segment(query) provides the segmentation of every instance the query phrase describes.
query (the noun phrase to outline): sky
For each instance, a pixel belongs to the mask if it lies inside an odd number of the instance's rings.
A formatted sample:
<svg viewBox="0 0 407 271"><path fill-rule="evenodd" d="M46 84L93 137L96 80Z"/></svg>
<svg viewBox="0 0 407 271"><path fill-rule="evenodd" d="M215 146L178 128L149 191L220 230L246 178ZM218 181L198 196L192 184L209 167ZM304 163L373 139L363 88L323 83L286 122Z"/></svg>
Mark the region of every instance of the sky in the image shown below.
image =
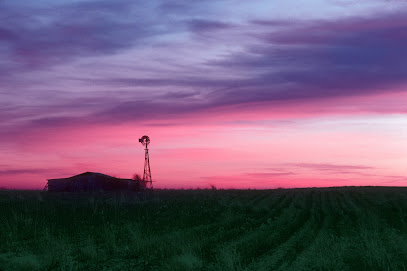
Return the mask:
<svg viewBox="0 0 407 271"><path fill-rule="evenodd" d="M407 186L407 3L403 0L357 1L349 0L269 1L212 0L208 1L184 0L152 0L146 1L120 0L68 1L40 0L34 1L0 0L0 188L17 189L43 189L47 179L68 177L88 171L98 172L124 178L143 173L144 149L137 139L144 135L151 137L150 156L152 179L156 188L248 188L255 189L305 187L354 186Z"/></svg>

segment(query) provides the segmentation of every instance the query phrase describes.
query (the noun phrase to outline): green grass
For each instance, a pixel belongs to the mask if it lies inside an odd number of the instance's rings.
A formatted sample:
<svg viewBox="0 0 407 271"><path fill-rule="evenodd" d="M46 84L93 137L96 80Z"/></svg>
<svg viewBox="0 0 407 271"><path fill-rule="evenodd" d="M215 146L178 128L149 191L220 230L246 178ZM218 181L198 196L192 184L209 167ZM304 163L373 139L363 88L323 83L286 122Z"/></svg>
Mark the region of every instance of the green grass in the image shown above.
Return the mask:
<svg viewBox="0 0 407 271"><path fill-rule="evenodd" d="M318 189L236 190L157 190L145 198L126 193L93 194L79 193L51 193L40 191L0 191L0 270L215 270L407 270L407 188L360 187Z"/></svg>

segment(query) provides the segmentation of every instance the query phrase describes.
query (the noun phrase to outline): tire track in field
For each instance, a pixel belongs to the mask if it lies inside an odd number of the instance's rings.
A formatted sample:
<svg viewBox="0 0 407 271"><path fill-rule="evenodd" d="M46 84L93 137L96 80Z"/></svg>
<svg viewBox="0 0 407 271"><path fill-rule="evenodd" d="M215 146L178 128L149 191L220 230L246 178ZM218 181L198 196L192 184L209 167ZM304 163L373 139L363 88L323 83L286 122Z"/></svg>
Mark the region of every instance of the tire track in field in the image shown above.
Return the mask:
<svg viewBox="0 0 407 271"><path fill-rule="evenodd" d="M214 256L218 253L217 248L224 242L236 238L236 236L242 235L240 226L247 224L246 220L257 214L249 213L244 208L242 211L244 215L234 214L229 218L227 217L220 221L215 221L209 224L195 226L188 228L177 228L177 230L163 233L155 236L153 240L161 240L161 242L169 243L173 243L174 236L179 236L175 243L179 242L181 237L183 243L187 241L189 247L198 252L204 260L213 261ZM268 200L276 207L272 210L275 212L284 208L289 198L286 193L278 195L265 194L271 198ZM257 228L257 224L261 224L260 218L264 218L264 215L253 220L249 226L252 228ZM253 195L254 199L260 196L263 200L264 196L264 193L259 195ZM242 201L244 206L251 198L248 198ZM154 245L154 242L148 246L151 250ZM217 230L219 234L214 235Z"/></svg>
<svg viewBox="0 0 407 271"><path fill-rule="evenodd" d="M268 213L268 215L266 218L263 213L257 214L255 218L244 216L239 216L239 218L224 222L213 225L217 228L217 232L213 235L214 231L208 231L208 237L203 240L202 246L202 250L207 252L207 256L212 256L217 254L219 248L224 247L231 246L229 245L234 244L240 240L247 238L257 232L259 227L271 216L277 216L288 206L292 203L286 193L283 193L271 201L276 203L272 211Z"/></svg>
<svg viewBox="0 0 407 271"><path fill-rule="evenodd" d="M190 246L196 247L200 247L206 244L210 245L216 243L221 238L225 238L224 233L238 225L244 224L248 217L252 217L254 215L246 212L245 205L250 201L259 196L263 198L265 193L260 194L255 194L240 200L238 193L234 199L229 197L228 201L234 203L238 201L242 203L243 206L235 206L232 204L226 204L226 210L220 213L220 221L218 219L210 223L195 225L197 226L184 226L176 227L175 230L162 232L163 233L156 233L156 236L163 240L169 240L174 234L190 240L194 243ZM272 197L272 201L278 206L283 202L285 195L280 195ZM243 215L231 213L229 218L226 213L235 207L237 208L241 207ZM167 213L171 209L168 209L163 211L161 216L166 215L172 215ZM224 231L219 234L213 234L220 231L220 227ZM217 210L222 207L215 204ZM180 221L184 218L181 214ZM180 207L180 211L182 211L182 204ZM165 205L171 203L164 202ZM212 238L207 238L208 235ZM224 202L219 205L225 204ZM227 217L221 217L225 215Z"/></svg>
<svg viewBox="0 0 407 271"><path fill-rule="evenodd" d="M250 206L249 209L250 213L244 212L248 210L242 210L243 212L235 215L242 219L252 219L247 226L250 226L255 227L260 224L261 224L261 222L264 218L264 212L259 212L253 209L253 206ZM271 214L274 215L278 215L282 210L284 208L288 205L289 201L289 197L285 194L281 195L277 196L279 197L273 197L271 204L273 208ZM231 226L232 228L235 227L240 224L235 223L235 219L230 221L226 220L225 222L216 224L222 226L226 224L227 225ZM245 215L246 216L241 216L241 215Z"/></svg>
<svg viewBox="0 0 407 271"><path fill-rule="evenodd" d="M390 197L386 190L384 193L379 193L375 191L370 191L370 193L364 194L362 199L354 194L353 197L356 202L364 209L364 213L370 217L369 223L371 227L374 226L379 227L387 224L389 228L392 228L401 231L405 231L407 227L406 222L406 217L403 211L403 200L399 200L403 196L392 193ZM363 221L367 220L365 216ZM377 223L373 224L373 221Z"/></svg>
<svg viewBox="0 0 407 271"><path fill-rule="evenodd" d="M353 215L354 221L353 220L354 228L353 232L359 232L363 229L367 229L368 228L372 229L377 227L379 223L379 217L376 211L376 207L360 199L360 194L356 193L353 191L348 193L345 202L344 200L345 205L349 206L350 211Z"/></svg>
<svg viewBox="0 0 407 271"><path fill-rule="evenodd" d="M403 232L407 232L407 195L404 193L400 193L399 198L398 198L396 203L394 203L398 206L399 210L399 215L401 226L401 231Z"/></svg>
<svg viewBox="0 0 407 271"><path fill-rule="evenodd" d="M378 198L377 192L376 195L369 195L369 197L366 197L365 200L371 207L371 212L372 210L379 220L385 222L389 227L398 230L396 231L406 232L407 229L406 203L405 193L404 195L400 193L396 194L394 192L390 194L386 193L379 194L382 196L378 200L374 200Z"/></svg>
<svg viewBox="0 0 407 271"><path fill-rule="evenodd" d="M333 204L332 215L334 218L335 223L332 227L333 231L332 233L336 236L345 236L350 234L357 225L359 214L358 210L356 205L351 202L350 201L348 193L340 191L332 192L332 200Z"/></svg>
<svg viewBox="0 0 407 271"><path fill-rule="evenodd" d="M267 224L264 224L255 231L250 234L232 242L228 246L236 249L240 254L242 260L241 264L248 267L258 259L263 257L266 254L288 240L298 228L306 224L309 219L310 213L309 208L311 201L301 193L292 193L289 197L289 206L274 220ZM304 207L300 209L298 206Z"/></svg>
<svg viewBox="0 0 407 271"><path fill-rule="evenodd" d="M200 243L198 244L204 258L210 260L218 253L218 249L227 243L237 239L235 237L242 238L248 234L248 232L253 231L259 227L264 219L264 213L250 213L243 209L240 213L231 213L223 217L220 221L216 221L208 225L204 225L200 226L195 229L196 234L202 237ZM278 195L271 195L271 203L274 208L272 213L276 215L284 209L289 202L289 197L285 194ZM226 212L230 212L230 209L225 211Z"/></svg>
<svg viewBox="0 0 407 271"><path fill-rule="evenodd" d="M265 255L258 259L250 265L249 265L247 269L252 270L286 270L290 265L296 261L299 256L303 254L306 250L315 240L320 233L324 221L321 217L322 210L321 207L321 193L317 192L318 193L309 193L308 197L309 202L306 207L309 211L309 214L304 222L296 225L299 227L293 228L294 232L290 235L288 239L281 243L270 251Z"/></svg>
<svg viewBox="0 0 407 271"><path fill-rule="evenodd" d="M219 213L219 218L211 223L205 224L201 224L194 226L183 226L177 227L177 231L181 230L186 233L189 232L195 232L203 234L207 233L212 239L211 241L216 241L216 237L225 237L224 233L231 229L236 228L236 225L246 225L249 219L250 222L248 226L255 227L257 226L255 222L260 223L259 218L264 218L264 212L255 211L251 209L250 202L259 200L261 201L268 200L273 208L273 213L275 213L283 208L287 199L287 193L282 194L268 193L262 192L243 197L242 199L237 193L234 198L233 195L229 195L229 199L225 202L221 203L225 209L224 211ZM217 212L221 207L217 206L216 208ZM161 215L165 215L165 211L164 213Z"/></svg>
<svg viewBox="0 0 407 271"><path fill-rule="evenodd" d="M319 190L312 195L311 218L308 220L307 225L300 229L299 238L292 239L292 245L288 247L288 252L295 251L294 253L288 253L285 257L281 259L277 262L278 270L285 270L289 267L313 244L320 234L324 224L325 220L322 214L322 194Z"/></svg>
<svg viewBox="0 0 407 271"><path fill-rule="evenodd" d="M361 268L366 269L374 267L383 270L401 270L405 269L406 263L405 240L402 240L405 235L405 231L401 230L404 226L401 212L399 199L396 195L390 194L385 190L381 191L375 190L369 190L367 191L355 191L350 194L351 203L358 207L361 214L358 218L357 225L354 230L353 235L358 239L358 250L364 252L360 254L365 259Z"/></svg>
<svg viewBox="0 0 407 271"><path fill-rule="evenodd" d="M330 246L332 241L332 233L336 224L338 216L342 210L339 205L340 200L338 199L337 194L330 191L318 191L318 197L314 197L314 203L312 209L311 225L313 226L310 231L308 236L305 236L305 239L299 239L299 242L303 242L302 250L298 250L295 255L293 255L285 262L277 268L269 269L268 270L315 270L315 257L321 254L321 245L324 244ZM335 252L330 254L326 254L326 251L322 251L324 256L328 255L332 256ZM324 270L322 266L320 270ZM325 249L331 249L329 247Z"/></svg>
<svg viewBox="0 0 407 271"><path fill-rule="evenodd" d="M264 197L263 197L258 201L256 203L257 206L253 206L255 210L263 211L267 213L269 213L270 208L274 208L275 207L274 205L275 201L273 199L274 197L281 196L284 198L287 198L288 196L288 192L277 192L273 191L272 193L267 192L268 196Z"/></svg>
<svg viewBox="0 0 407 271"><path fill-rule="evenodd" d="M272 197L273 194L267 191L265 191L262 193L255 196L257 197L252 197L251 199L247 201L247 205L254 206L256 205L263 200L263 199Z"/></svg>
<svg viewBox="0 0 407 271"><path fill-rule="evenodd" d="M239 228L242 226L238 224L230 224L231 228L232 227L238 230L236 231L230 231L228 232L223 230L217 235L212 236L206 240L209 246L212 246L211 251L214 254L216 254L218 249L223 248L231 248L237 244L244 242L244 240L252 238L259 233L259 228L266 223L268 219L271 219L279 216L283 211L285 209L292 204L292 198L285 193L280 195L276 198L274 208L265 215L260 213L260 215L255 219L249 222L246 226L251 228L246 230ZM217 247L213 247L214 242L218 243Z"/></svg>

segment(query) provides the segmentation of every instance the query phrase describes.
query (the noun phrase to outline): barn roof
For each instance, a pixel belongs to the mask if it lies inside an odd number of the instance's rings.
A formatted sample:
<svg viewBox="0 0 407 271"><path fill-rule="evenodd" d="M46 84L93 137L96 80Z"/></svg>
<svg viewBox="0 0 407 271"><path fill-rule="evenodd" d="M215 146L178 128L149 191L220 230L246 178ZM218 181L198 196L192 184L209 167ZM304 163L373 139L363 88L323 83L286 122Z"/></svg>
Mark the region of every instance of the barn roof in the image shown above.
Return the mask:
<svg viewBox="0 0 407 271"><path fill-rule="evenodd" d="M75 175L71 177L68 178L73 178L83 176L87 176L94 175L102 177L116 178L105 174L93 172L85 172L77 175Z"/></svg>
<svg viewBox="0 0 407 271"><path fill-rule="evenodd" d="M98 177L104 179L109 179L126 180L133 180L131 179L124 179L115 177L100 173L94 172L83 172L85 173L78 174L67 178L63 178L49 179L47 180L61 180L74 179L80 177L93 176Z"/></svg>

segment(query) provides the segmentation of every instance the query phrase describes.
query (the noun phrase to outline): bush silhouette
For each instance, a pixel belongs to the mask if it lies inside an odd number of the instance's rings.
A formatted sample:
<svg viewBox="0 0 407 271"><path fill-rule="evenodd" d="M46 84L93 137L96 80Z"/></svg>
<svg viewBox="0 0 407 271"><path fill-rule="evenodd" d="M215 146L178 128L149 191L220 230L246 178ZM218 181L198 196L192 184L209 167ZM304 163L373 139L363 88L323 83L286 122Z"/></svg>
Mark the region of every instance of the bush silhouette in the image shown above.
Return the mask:
<svg viewBox="0 0 407 271"><path fill-rule="evenodd" d="M138 190L142 190L146 188L146 183L141 177L139 174L135 173L133 176L132 180L135 182L135 190L140 191Z"/></svg>

